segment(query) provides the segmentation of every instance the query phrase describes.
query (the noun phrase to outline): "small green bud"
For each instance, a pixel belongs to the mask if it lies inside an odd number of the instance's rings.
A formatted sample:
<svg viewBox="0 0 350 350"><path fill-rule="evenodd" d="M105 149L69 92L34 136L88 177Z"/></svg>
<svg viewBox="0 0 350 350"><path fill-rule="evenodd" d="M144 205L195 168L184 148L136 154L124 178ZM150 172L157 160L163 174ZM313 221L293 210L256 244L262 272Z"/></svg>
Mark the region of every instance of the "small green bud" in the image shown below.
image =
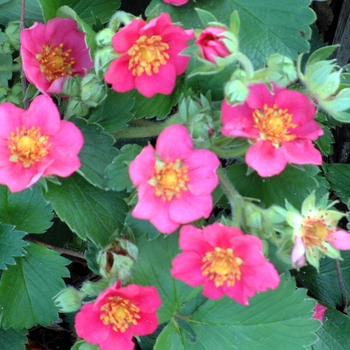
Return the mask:
<svg viewBox="0 0 350 350"><path fill-rule="evenodd" d="M86 295L85 293L78 290L73 287L67 287L60 292L53 298L55 306L57 307L59 312L68 313L77 311L80 309L82 300Z"/></svg>
<svg viewBox="0 0 350 350"><path fill-rule="evenodd" d="M63 86L63 93L65 96L74 97L79 97L81 93L81 87L82 77L77 74L73 76L66 79L65 80Z"/></svg>
<svg viewBox="0 0 350 350"><path fill-rule="evenodd" d="M111 45L112 37L114 36L115 32L108 28L106 28L97 33L96 38L97 45L100 47Z"/></svg>
<svg viewBox="0 0 350 350"><path fill-rule="evenodd" d="M267 65L268 65L267 76L268 81L272 81L276 82L279 86L285 86L289 84L297 79L297 71L294 63L292 59L286 56L277 53L272 55L268 58Z"/></svg>
<svg viewBox="0 0 350 350"><path fill-rule="evenodd" d="M246 72L240 69L239 69L235 71L231 77L230 81L226 84L224 90L225 96L227 100L230 104L236 104L243 103L246 99L248 95L249 91L248 87L247 86L247 76Z"/></svg>
<svg viewBox="0 0 350 350"><path fill-rule="evenodd" d="M109 279L114 277L122 281L128 280L130 278L133 265L136 262L138 254L138 249L136 245L125 239L121 238L117 238L114 242L109 245L98 254L97 260L100 266L100 274L104 277Z"/></svg>
<svg viewBox="0 0 350 350"><path fill-rule="evenodd" d="M89 108L80 98L74 97L70 99L69 99L67 107L67 115L69 116L76 115L82 117L87 115L89 111Z"/></svg>
<svg viewBox="0 0 350 350"><path fill-rule="evenodd" d="M84 282L80 290L90 297L95 297L101 293L101 292L109 287L109 281L105 279L101 279L95 282L89 281Z"/></svg>
<svg viewBox="0 0 350 350"><path fill-rule="evenodd" d="M107 94L107 89L105 84L93 74L88 74L83 77L81 84L81 99L87 106L92 107L96 107L106 98Z"/></svg>

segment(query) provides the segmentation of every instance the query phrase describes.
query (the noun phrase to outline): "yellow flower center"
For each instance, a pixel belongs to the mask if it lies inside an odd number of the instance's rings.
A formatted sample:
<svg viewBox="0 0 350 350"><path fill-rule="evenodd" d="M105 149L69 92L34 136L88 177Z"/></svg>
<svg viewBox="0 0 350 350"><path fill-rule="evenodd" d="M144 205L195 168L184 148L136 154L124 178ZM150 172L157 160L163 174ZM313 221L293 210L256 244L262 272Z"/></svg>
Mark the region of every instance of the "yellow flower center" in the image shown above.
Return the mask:
<svg viewBox="0 0 350 350"><path fill-rule="evenodd" d="M29 130L23 125L21 130L17 127L15 132L11 132L9 139L8 137L9 142L8 146L10 150L11 154L10 159L11 162L18 162L22 163L23 167L27 168L39 161L49 153L48 148L52 145L48 143L49 136L41 134L40 127L36 127L32 126Z"/></svg>
<svg viewBox="0 0 350 350"><path fill-rule="evenodd" d="M104 325L111 325L114 331L123 333L132 325L137 325L138 321L140 317L139 313L140 309L128 300L118 296L109 297L107 302L100 308L101 313L100 318Z"/></svg>
<svg viewBox="0 0 350 350"><path fill-rule="evenodd" d="M145 36L141 36L136 42L129 50L128 53L130 57L128 68L129 68L134 76L139 76L145 73L150 76L154 73L159 73L159 65L165 65L169 57L168 53L164 51L170 48L167 43L162 42L162 37L158 35L154 35L150 37Z"/></svg>
<svg viewBox="0 0 350 350"><path fill-rule="evenodd" d="M216 287L220 287L226 282L228 287L232 287L234 285L236 280L241 280L241 275L240 266L243 262L241 258L235 257L234 253L232 248L224 249L215 246L214 251L207 252L202 260L203 264L201 268L203 276L209 276L209 278L215 282Z"/></svg>
<svg viewBox="0 0 350 350"><path fill-rule="evenodd" d="M253 117L255 124L253 126L259 130L261 139L271 141L276 148L280 147L282 143L294 140L296 137L296 135L290 133L290 129L293 129L297 127L297 125L292 123L292 114L288 113L287 109L282 110L278 108L277 104L274 104L272 108L265 105L263 106L263 110L257 108L253 113Z"/></svg>
<svg viewBox="0 0 350 350"><path fill-rule="evenodd" d="M64 45L62 42L58 47L53 44L49 45L43 45L41 53L36 55L36 57L40 64L40 68L41 72L45 74L47 80L50 82L58 78L63 77L67 75L72 75L72 68L75 63L75 57L70 57L72 49L64 50Z"/></svg>
<svg viewBox="0 0 350 350"><path fill-rule="evenodd" d="M310 248L317 247L324 251L323 243L326 239L329 232L331 231L325 222L321 219L310 219L308 218L304 220L302 227L302 231L303 235L302 239L307 249Z"/></svg>
<svg viewBox="0 0 350 350"><path fill-rule="evenodd" d="M188 191L187 185L189 178L187 174L188 172L188 166L181 166L181 159L176 159L175 163L168 160L165 162L157 162L155 166L155 175L150 179L149 183L153 186L155 186L155 194L162 197L163 201L170 201L173 197L180 198L181 196L181 191Z"/></svg>

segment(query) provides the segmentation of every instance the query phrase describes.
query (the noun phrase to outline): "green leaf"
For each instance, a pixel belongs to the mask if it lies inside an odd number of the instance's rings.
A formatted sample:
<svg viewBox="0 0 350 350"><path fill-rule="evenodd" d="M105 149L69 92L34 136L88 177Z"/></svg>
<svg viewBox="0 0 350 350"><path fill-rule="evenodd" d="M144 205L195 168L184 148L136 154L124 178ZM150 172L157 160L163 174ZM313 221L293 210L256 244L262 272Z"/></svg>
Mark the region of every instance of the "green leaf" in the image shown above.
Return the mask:
<svg viewBox="0 0 350 350"><path fill-rule="evenodd" d="M288 199L289 203L290 203L297 208L300 207L306 196L319 186L314 176L318 173L318 168L312 165L296 167L290 165L279 175L267 178L262 178L255 172L248 175L247 174L248 167L244 164L238 164L227 167L227 174L235 187L242 196L260 199L266 207L276 204L284 207L285 199Z"/></svg>
<svg viewBox="0 0 350 350"><path fill-rule="evenodd" d="M129 174L129 166L130 162L134 160L137 155L141 152L142 148L141 146L134 144L127 144L121 148L121 152L106 169L106 174L108 181L107 188L112 189L116 191L121 191L126 189L129 193L133 187Z"/></svg>
<svg viewBox="0 0 350 350"><path fill-rule="evenodd" d="M171 110L173 106L177 104L181 95L182 89L183 89L182 84L177 84L174 90L171 95L156 94L151 98L147 98L136 91L134 91L135 103L134 107L131 112L134 113L136 118L148 118L157 117L158 120L161 120L167 117Z"/></svg>
<svg viewBox="0 0 350 350"><path fill-rule="evenodd" d="M20 19L21 7L21 0L8 0L10 1L0 3L0 24L4 25L4 26L8 24L8 22L18 20ZM43 17L40 5L38 0L32 0L26 1L25 14L26 24L30 25L37 21L43 22Z"/></svg>
<svg viewBox="0 0 350 350"><path fill-rule="evenodd" d="M349 203L350 193L350 185L349 187L350 179L350 164L338 164L335 163L327 165L326 179L331 183L331 187L345 204Z"/></svg>
<svg viewBox="0 0 350 350"><path fill-rule="evenodd" d="M80 174L90 183L103 189L107 187L107 180L105 176L105 171L107 167L113 160L118 153L117 149L113 147L114 141L113 137L103 132L101 127L95 123L89 123L85 120L81 118L77 118L69 120L76 124L82 132L84 136L84 145L79 155L82 164L78 172Z"/></svg>
<svg viewBox="0 0 350 350"><path fill-rule="evenodd" d="M131 92L123 94L117 93L112 90L108 90L107 96L103 103L93 110L89 119L90 122L97 122L103 127L105 131L110 132L115 132L126 129L128 125L128 122L133 118L133 114L129 111L134 107L134 100L133 93Z"/></svg>
<svg viewBox="0 0 350 350"><path fill-rule="evenodd" d="M299 283L310 291L314 297L334 307L342 305L342 300L336 268L336 264L335 260L328 257L323 258L320 262L319 274L316 269L311 266L307 266L301 269L300 272L295 272L295 275ZM346 295L349 300L350 296L350 251L342 251L341 255L344 260L340 260L340 264Z"/></svg>
<svg viewBox="0 0 350 350"><path fill-rule="evenodd" d="M208 26L210 22L217 22L217 20L214 15L210 12L201 9L201 8L197 8L194 10L196 10L204 27L206 27Z"/></svg>
<svg viewBox="0 0 350 350"><path fill-rule="evenodd" d="M52 18L57 17L56 12L58 8L62 6L67 5L73 9L79 16L82 19L92 26L95 22L95 17L98 17L102 23L106 23L110 18L113 14L113 13L119 9L121 1L119 0L115 0L111 2L110 0L37 0L40 2L46 21Z"/></svg>
<svg viewBox="0 0 350 350"><path fill-rule="evenodd" d="M23 350L27 347L25 347L25 343L27 343L27 338L26 336L27 330L16 330L9 328L11 329L4 330L4 329L0 327L0 350L7 350L12 349L19 350Z"/></svg>
<svg viewBox="0 0 350 350"><path fill-rule="evenodd" d="M309 44L307 40L310 38L311 30L309 26L315 21L316 17L314 13L309 7L310 0L282 0L278 1L272 0L252 0L248 1L244 0L223 0L215 2L212 0L202 0L200 2L189 1L186 5L178 7L164 4L163 0L152 0L146 11L147 16L157 5L159 13L164 12L168 12L171 16L173 22L179 22L183 24L186 29L201 27L201 22L194 9L199 6L202 10L210 12L220 22L229 27L230 16L233 11L237 9L240 19L241 26L239 31L240 45L240 50L252 60L255 68L262 68L266 63L268 57L277 52L283 55L296 59L299 52L309 51Z"/></svg>
<svg viewBox="0 0 350 350"><path fill-rule="evenodd" d="M30 328L37 324L46 325L53 321L57 321L58 315L52 299L59 291L66 286L61 277L69 277L69 273L65 266L69 261L63 258L58 253L36 244L30 243L26 248L27 255L16 259L17 264L9 267L3 272L0 283L0 321L1 325L5 328L12 327L16 329Z"/></svg>
<svg viewBox="0 0 350 350"><path fill-rule="evenodd" d="M111 191L104 191L93 186L77 174L61 180L62 185L48 183L48 191L44 195L45 199L50 202L60 219L66 222L70 229L83 239L89 238L95 245L104 246L110 242L112 234L117 230L121 230L125 219L125 214L128 210L126 203L121 198L119 193Z"/></svg>
<svg viewBox="0 0 350 350"><path fill-rule="evenodd" d="M12 265L17 264L13 257L23 256L25 252L23 248L29 244L21 239L25 236L25 232L13 231L13 226L11 226L0 223L0 269L5 270L7 269L6 265Z"/></svg>
<svg viewBox="0 0 350 350"><path fill-rule="evenodd" d="M52 225L51 220L53 216L52 207L42 198L41 189L39 185L35 185L30 188L20 192L11 193L6 186L0 186L0 222L7 224L16 226L16 230L24 231L30 233L43 233Z"/></svg>
<svg viewBox="0 0 350 350"><path fill-rule="evenodd" d="M6 70L8 71L0 71L0 86L5 87L9 86L8 85L8 79L9 81L12 77L12 73L11 70ZM12 66L12 56L13 55L0 53L0 69L5 67L9 67Z"/></svg>
<svg viewBox="0 0 350 350"><path fill-rule="evenodd" d="M312 53L307 61L306 66L306 68L310 67L313 64L320 61L327 59L334 51L340 45L328 45L330 46L325 46L321 48L318 49Z"/></svg>
<svg viewBox="0 0 350 350"><path fill-rule="evenodd" d="M139 249L139 254L137 262L134 266L133 275L135 283L143 285L152 285L157 288L162 300L162 306L158 310L159 324L167 321L172 317L175 311L180 309L183 302L187 300L188 296L191 295L193 289L180 281L173 279L170 273L171 263L172 259L179 253L178 242L178 234L174 233L170 235L160 235L156 240L149 241L146 236L138 237L135 242Z"/></svg>
<svg viewBox="0 0 350 350"><path fill-rule="evenodd" d="M170 323L163 331L156 344L155 350L161 350L166 338L171 340L169 344L173 343L177 345L169 349L184 350L231 349L242 350L291 350L304 349L306 345L312 344L317 339L314 333L319 326L319 322L311 317L315 301L311 299L306 299L306 289L295 289L295 279L287 280L283 277L277 289L258 294L250 300L250 306L243 306L226 297L218 300L206 300L187 320L196 336L196 343L189 333L184 331L179 324Z"/></svg>
<svg viewBox="0 0 350 350"><path fill-rule="evenodd" d="M348 350L350 347L350 340L349 335L347 331L344 330L350 330L350 320L349 316L343 314L337 310L332 308L328 308L326 312L322 327L320 327L316 333L319 338L317 342L310 347L310 349L315 350L330 350L334 349L339 350Z"/></svg>
<svg viewBox="0 0 350 350"><path fill-rule="evenodd" d="M127 229L132 231L133 235L137 237L141 237L147 235L149 240L152 240L157 238L161 233L147 220L142 220L134 218L131 214L128 214L126 221Z"/></svg>
<svg viewBox="0 0 350 350"><path fill-rule="evenodd" d="M335 141L332 133L329 128L325 127L323 127L324 134L315 141L316 144L324 156L328 156L333 154L333 145Z"/></svg>

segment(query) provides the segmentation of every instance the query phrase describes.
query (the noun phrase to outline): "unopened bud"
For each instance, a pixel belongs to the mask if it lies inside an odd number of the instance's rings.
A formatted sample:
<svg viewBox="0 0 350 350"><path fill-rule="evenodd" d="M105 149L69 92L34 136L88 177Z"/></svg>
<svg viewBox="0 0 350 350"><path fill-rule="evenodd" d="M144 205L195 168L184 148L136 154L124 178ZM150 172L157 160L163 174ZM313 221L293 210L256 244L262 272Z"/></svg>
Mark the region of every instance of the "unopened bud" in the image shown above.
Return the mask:
<svg viewBox="0 0 350 350"><path fill-rule="evenodd" d="M66 287L68 288L64 289L60 292L53 298L55 306L57 307L59 312L68 313L77 311L80 309L82 300L86 295L85 293L78 290L73 287Z"/></svg>
<svg viewBox="0 0 350 350"><path fill-rule="evenodd" d="M106 98L107 94L106 85L98 79L96 75L92 74L88 74L83 77L81 84L81 99L87 106L92 107L96 107Z"/></svg>

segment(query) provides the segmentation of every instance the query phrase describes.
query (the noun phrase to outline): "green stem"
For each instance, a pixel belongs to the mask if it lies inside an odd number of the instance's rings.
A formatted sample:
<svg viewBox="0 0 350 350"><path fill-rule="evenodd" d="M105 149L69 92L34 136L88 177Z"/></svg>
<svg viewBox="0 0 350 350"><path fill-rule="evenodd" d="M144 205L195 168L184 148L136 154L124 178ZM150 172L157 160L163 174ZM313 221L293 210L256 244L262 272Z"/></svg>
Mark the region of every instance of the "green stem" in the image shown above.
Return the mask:
<svg viewBox="0 0 350 350"><path fill-rule="evenodd" d="M241 227L242 217L242 210L244 203L242 196L238 193L231 182L228 178L223 168L218 168L217 172L221 186L224 191L229 202L231 207L232 219L233 226L237 227Z"/></svg>
<svg viewBox="0 0 350 350"><path fill-rule="evenodd" d="M254 69L253 65L247 56L240 52L238 52L236 56L236 58L243 67L247 75L248 80L252 79L254 75Z"/></svg>
<svg viewBox="0 0 350 350"><path fill-rule="evenodd" d="M11 66L1 66L0 68L0 72L13 71L18 71L22 68L21 67L20 65L13 65Z"/></svg>
<svg viewBox="0 0 350 350"><path fill-rule="evenodd" d="M339 260L337 259L335 259L336 270L338 279L339 286L342 298L343 308L343 313L347 314L347 303L346 290L345 286L341 269Z"/></svg>

